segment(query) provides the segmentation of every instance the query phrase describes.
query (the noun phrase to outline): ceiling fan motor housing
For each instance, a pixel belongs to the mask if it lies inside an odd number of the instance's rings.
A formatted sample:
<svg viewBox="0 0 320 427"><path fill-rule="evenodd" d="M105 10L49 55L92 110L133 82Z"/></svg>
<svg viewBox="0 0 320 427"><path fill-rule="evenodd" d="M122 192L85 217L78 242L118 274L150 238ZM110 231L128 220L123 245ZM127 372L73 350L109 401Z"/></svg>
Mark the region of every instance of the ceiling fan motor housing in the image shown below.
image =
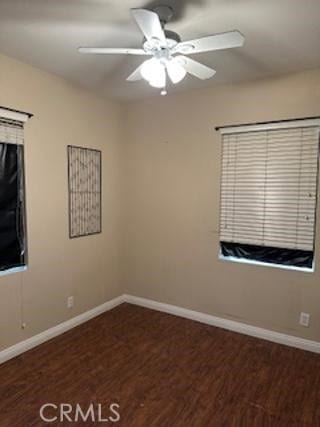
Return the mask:
<svg viewBox="0 0 320 427"><path fill-rule="evenodd" d="M163 26L169 22L173 17L174 15L174 11L172 7L165 5L160 5L153 8L153 12L157 13L157 14L159 17L160 21Z"/></svg>
<svg viewBox="0 0 320 427"><path fill-rule="evenodd" d="M167 40L176 42L176 44L180 43L181 41L181 40L180 36L176 33L172 31L168 30L165 30L165 35Z"/></svg>

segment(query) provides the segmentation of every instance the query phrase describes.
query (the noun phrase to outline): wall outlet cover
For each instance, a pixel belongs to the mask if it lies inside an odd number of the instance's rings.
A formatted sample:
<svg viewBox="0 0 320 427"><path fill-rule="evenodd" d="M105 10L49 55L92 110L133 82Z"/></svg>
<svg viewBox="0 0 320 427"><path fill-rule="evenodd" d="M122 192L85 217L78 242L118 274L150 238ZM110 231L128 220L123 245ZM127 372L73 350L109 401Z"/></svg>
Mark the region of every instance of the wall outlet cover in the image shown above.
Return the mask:
<svg viewBox="0 0 320 427"><path fill-rule="evenodd" d="M301 312L300 315L300 322L299 320L300 325L305 326L303 327L308 327L310 323L310 314L308 313Z"/></svg>
<svg viewBox="0 0 320 427"><path fill-rule="evenodd" d="M74 298L73 296L69 296L67 299L67 308L73 308L74 304Z"/></svg>

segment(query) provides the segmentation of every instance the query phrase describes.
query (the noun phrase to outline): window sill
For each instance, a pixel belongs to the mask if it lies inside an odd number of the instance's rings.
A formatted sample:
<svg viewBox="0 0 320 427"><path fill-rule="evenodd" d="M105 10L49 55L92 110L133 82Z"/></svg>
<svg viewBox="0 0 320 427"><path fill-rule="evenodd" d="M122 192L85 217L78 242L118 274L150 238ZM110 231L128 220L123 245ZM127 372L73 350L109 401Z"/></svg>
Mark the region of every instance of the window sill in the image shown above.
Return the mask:
<svg viewBox="0 0 320 427"><path fill-rule="evenodd" d="M22 272L27 270L27 266L19 266L21 267L16 267L1 271L0 272L0 277L2 276L6 276L12 274L19 273L17 272Z"/></svg>
<svg viewBox="0 0 320 427"><path fill-rule="evenodd" d="M282 264L277 264L261 262L247 259L243 258L229 257L223 256L220 252L219 257L219 259L223 261L239 263L244 264L248 264L258 266L268 267L281 269L297 271L307 273L313 273L314 271L314 267L310 268L302 267L291 266L287 266Z"/></svg>

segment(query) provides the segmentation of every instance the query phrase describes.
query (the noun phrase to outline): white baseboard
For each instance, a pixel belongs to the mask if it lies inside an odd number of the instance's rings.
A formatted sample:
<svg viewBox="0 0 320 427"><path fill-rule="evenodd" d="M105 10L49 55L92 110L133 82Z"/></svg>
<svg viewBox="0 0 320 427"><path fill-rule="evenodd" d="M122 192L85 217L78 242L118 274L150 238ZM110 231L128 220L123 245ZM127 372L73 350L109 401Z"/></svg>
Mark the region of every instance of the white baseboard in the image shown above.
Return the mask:
<svg viewBox="0 0 320 427"><path fill-rule="evenodd" d="M124 295L124 301L136 305L155 310L167 313L196 321L213 326L229 330L247 335L277 343L292 347L317 353L320 353L320 342L305 339L298 337L261 328L236 321L218 317L168 304L163 303L152 300L129 295Z"/></svg>
<svg viewBox="0 0 320 427"><path fill-rule="evenodd" d="M28 339L11 346L0 352L0 364L25 352L79 325L101 314L114 308L124 302L124 296L119 296L101 305L68 320L34 336Z"/></svg>
<svg viewBox="0 0 320 427"><path fill-rule="evenodd" d="M21 342L14 345L0 352L0 364L21 354L83 323L125 302L185 318L247 335L277 343L317 353L320 353L320 342L305 339L257 327L236 321L231 320L214 316L172 305L140 297L125 294L115 298L97 307L79 315Z"/></svg>

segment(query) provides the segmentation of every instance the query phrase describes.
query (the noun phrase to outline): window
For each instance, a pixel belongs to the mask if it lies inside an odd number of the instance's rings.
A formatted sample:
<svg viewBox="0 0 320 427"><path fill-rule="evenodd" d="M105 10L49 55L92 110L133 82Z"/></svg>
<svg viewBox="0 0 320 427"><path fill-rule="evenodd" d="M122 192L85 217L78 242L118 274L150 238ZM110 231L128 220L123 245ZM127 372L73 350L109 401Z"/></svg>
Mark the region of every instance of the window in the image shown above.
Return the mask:
<svg viewBox="0 0 320 427"><path fill-rule="evenodd" d="M69 234L70 238L85 236L96 234L101 232L101 151L82 147L68 146L68 162L69 184Z"/></svg>
<svg viewBox="0 0 320 427"><path fill-rule="evenodd" d="M313 268L318 174L319 130L320 120L312 119L238 127L230 127L222 129L222 171L220 225L220 245L222 257L227 259L259 262L311 269Z"/></svg>
<svg viewBox="0 0 320 427"><path fill-rule="evenodd" d="M2 116L0 108L0 210L0 271L9 270L26 265L26 254L27 250L26 243L25 206L24 171L23 122Z"/></svg>

